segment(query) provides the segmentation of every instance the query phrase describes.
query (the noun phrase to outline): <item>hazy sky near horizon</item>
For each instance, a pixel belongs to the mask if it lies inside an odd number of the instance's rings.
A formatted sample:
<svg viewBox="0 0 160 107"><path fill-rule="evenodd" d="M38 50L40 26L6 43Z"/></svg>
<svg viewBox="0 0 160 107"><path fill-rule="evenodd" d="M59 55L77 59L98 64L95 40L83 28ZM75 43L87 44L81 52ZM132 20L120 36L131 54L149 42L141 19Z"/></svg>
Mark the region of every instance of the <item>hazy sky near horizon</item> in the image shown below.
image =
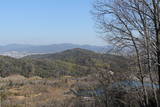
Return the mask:
<svg viewBox="0 0 160 107"><path fill-rule="evenodd" d="M48 44L67 43L82 44L101 45L105 45L105 44L101 38L99 38L95 32L93 16L90 13L91 9L92 11L92 6L93 0L0 0L0 45L15 43L22 44Z"/></svg>

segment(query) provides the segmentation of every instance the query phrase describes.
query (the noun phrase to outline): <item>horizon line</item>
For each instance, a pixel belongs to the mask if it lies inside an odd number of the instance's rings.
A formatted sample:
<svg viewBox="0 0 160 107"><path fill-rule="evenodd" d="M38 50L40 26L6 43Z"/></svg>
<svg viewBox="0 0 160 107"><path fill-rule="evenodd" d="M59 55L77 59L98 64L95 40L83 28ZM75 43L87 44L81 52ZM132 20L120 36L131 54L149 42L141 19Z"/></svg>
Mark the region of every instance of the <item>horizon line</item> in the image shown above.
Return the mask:
<svg viewBox="0 0 160 107"><path fill-rule="evenodd" d="M69 45L75 45L86 46L84 45L93 46L111 46L109 44L103 45L89 44L82 44L68 43L58 43L44 44L33 44L27 43L29 44L25 43L10 43L6 44L0 44L0 46L4 46L15 45L25 45L38 46L43 46L56 45L64 45L62 44L66 45L64 44Z"/></svg>

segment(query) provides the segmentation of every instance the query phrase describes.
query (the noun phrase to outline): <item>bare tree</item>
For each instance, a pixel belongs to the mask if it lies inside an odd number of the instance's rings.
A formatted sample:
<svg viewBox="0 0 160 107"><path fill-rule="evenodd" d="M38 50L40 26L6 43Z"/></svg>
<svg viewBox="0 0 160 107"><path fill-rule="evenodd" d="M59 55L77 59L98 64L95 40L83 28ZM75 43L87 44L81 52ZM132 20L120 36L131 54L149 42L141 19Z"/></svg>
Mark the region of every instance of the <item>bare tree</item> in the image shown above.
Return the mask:
<svg viewBox="0 0 160 107"><path fill-rule="evenodd" d="M132 50L132 54L136 54L136 59L137 71L139 75L143 88L143 94L144 105L147 106L148 104L148 95L144 85L144 80L146 72L149 74L150 79L152 83L154 83L152 75L153 71L157 71L158 75L158 80L159 86L160 88L160 0L96 0L94 5L94 9L95 9L93 13L95 15L98 26L105 35L105 39L110 43L114 44L117 49L122 50ZM157 105L158 106L159 106L157 98L156 92L154 91L155 98Z"/></svg>

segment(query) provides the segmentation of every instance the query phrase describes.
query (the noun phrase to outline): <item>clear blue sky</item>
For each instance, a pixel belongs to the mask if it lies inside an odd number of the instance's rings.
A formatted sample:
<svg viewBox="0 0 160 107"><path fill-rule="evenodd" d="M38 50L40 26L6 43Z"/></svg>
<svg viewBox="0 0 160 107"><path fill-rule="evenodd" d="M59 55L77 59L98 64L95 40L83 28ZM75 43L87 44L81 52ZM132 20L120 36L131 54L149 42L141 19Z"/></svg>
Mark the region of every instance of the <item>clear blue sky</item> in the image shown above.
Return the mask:
<svg viewBox="0 0 160 107"><path fill-rule="evenodd" d="M92 4L93 0L0 0L0 45L11 44L11 43L26 44L36 44L34 45L43 44L48 44L67 43L84 44L101 45L105 45L105 43L99 38L95 32L94 23L92 16L89 11L92 9Z"/></svg>

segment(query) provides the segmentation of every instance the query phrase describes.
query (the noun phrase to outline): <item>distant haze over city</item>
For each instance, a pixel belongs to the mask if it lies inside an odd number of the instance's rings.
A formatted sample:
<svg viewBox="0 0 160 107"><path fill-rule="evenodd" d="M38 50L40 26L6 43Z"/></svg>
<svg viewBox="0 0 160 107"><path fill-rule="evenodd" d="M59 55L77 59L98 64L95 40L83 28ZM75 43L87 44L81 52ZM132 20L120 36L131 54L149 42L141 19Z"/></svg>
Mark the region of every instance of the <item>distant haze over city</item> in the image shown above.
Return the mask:
<svg viewBox="0 0 160 107"><path fill-rule="evenodd" d="M28 55L37 54L38 54L55 53L64 51L70 49L78 48L90 50L96 52L104 53L105 52L109 50L110 48L111 50L111 46L104 46L88 45L82 45L67 43L62 43L64 44L59 44L43 45L36 45L20 44L14 44L4 45L0 45L0 54L5 56L9 56L17 58L20 58Z"/></svg>

